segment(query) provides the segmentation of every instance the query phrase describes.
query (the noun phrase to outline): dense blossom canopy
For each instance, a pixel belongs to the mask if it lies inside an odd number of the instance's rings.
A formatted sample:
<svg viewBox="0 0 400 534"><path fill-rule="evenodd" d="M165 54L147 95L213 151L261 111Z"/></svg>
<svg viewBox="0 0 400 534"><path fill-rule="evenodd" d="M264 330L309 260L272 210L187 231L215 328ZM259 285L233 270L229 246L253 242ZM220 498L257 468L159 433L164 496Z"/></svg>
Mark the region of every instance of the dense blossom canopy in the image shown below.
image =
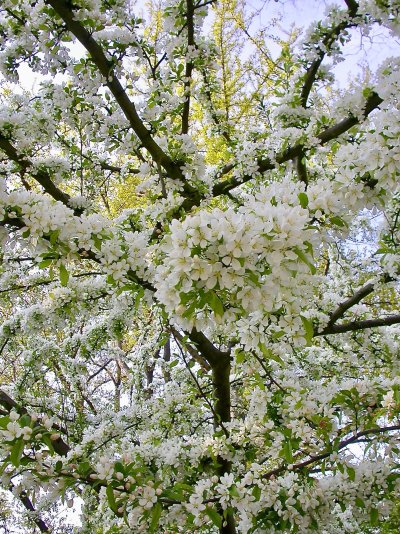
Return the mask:
<svg viewBox="0 0 400 534"><path fill-rule="evenodd" d="M147 3L133 0L1 0L0 5L0 235L1 239L0 306L0 475L6 522L17 521L17 532L148 533L364 533L395 513L400 495L400 312L398 308L400 264L400 57L385 58L375 70L366 69L344 87L335 86L335 70L356 32L373 44L377 27L388 39L400 36L400 8L397 0L347 0L327 8L326 17L303 33L281 33L275 20L261 27L256 13L240 0L153 0ZM26 64L38 76L31 92L18 85ZM81 507L80 526L67 526Z"/></svg>

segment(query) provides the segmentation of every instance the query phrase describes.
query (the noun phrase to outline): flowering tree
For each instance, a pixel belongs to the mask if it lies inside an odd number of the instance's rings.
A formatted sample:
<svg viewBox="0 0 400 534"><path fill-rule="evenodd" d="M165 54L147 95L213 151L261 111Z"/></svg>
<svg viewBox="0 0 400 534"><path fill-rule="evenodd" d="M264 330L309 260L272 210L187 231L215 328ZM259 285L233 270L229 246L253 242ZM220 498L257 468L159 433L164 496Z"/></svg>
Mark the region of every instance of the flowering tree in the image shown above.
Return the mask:
<svg viewBox="0 0 400 534"><path fill-rule="evenodd" d="M0 469L2 486L26 510L33 529L42 532L71 532L57 516L64 507L83 503L80 532L241 533L308 532L366 532L388 514L399 496L400 316L398 308L399 288L400 61L391 59L344 90L334 89L332 68L341 58L355 28L365 36L379 24L397 36L400 32L398 1L348 0L329 9L326 19L313 25L300 43L290 34L274 56L268 51L265 28L252 33L245 5L236 0L190 0L150 2L144 15L139 3L123 0L2 0L0 8L0 65L5 79L1 85L0 142L2 264L0 281L1 311ZM16 88L21 63L46 76L35 94ZM214 16L201 29L210 9Z"/></svg>

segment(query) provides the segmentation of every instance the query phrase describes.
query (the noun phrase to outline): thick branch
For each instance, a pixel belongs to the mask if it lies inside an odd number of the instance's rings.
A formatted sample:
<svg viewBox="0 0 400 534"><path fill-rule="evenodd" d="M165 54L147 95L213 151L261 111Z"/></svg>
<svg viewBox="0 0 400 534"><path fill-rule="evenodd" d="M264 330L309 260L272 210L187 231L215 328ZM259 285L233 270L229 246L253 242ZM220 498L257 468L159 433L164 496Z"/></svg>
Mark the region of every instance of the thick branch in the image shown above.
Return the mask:
<svg viewBox="0 0 400 534"><path fill-rule="evenodd" d="M297 463L293 464L292 469L297 470L302 469L321 460L328 458L332 454L343 449L356 442L361 438L368 435L373 435L400 430L400 425L393 425L393 426L373 428L358 432L354 434L349 438L340 442L336 447L332 445L330 449L318 455L310 455L310 459ZM281 466L268 472L263 475L264 478L268 478L278 475L288 469L286 464Z"/></svg>
<svg viewBox="0 0 400 534"><path fill-rule="evenodd" d="M231 395L230 372L231 368L230 357L230 351L221 351L214 346L207 338L204 334L193 329L189 336L196 344L201 354L208 362L211 366L214 398L214 404L213 413L216 427L219 425L225 427L225 423L231 422ZM235 534L236 530L234 517L232 512L228 512L220 529L220 534ZM231 463L222 457L218 457L218 466L215 473L220 477L231 472ZM222 508L218 511L222 516Z"/></svg>
<svg viewBox="0 0 400 534"><path fill-rule="evenodd" d="M191 76L193 71L194 65L192 60L187 60L185 70L184 95L186 98L183 107L182 119L181 134L187 134L189 130L190 97ZM187 8L187 31L188 35L187 44L187 53L191 53L195 45L194 36L194 9L193 0L186 0Z"/></svg>
<svg viewBox="0 0 400 534"><path fill-rule="evenodd" d="M376 283L371 282L362 287L351 296L338 305L338 306L331 314L326 327L322 331L314 333L314 336L328 335L369 328L380 326L385 326L397 323L400 316L396 315L390 315L383 318L355 321L350 322L338 325L335 323L344 316L347 311L360 302L374 291ZM389 282L393 279L387 274L383 276L383 282Z"/></svg>
<svg viewBox="0 0 400 534"><path fill-rule="evenodd" d="M74 18L74 13L69 6L70 4L63 0L46 0L47 4L51 5L56 12L66 25L67 29L75 36L88 52L99 71L106 80L106 84L115 98L128 121L143 145L148 151L156 162L160 164L172 178L184 180L183 176L179 168L154 140L146 127L140 118L132 101L131 101L114 73L114 67L112 62L108 60L102 48L80 22Z"/></svg>
<svg viewBox="0 0 400 534"><path fill-rule="evenodd" d="M190 340L194 342L198 349L200 353L207 361L211 366L217 365L220 359L229 355L229 352L220 351L220 350L216 348L204 334L193 328L189 336Z"/></svg>
<svg viewBox="0 0 400 534"><path fill-rule="evenodd" d="M308 183L308 179L307 164L306 166L304 155L302 154L296 158L296 167L297 173L299 180L303 182L307 188Z"/></svg>
<svg viewBox="0 0 400 534"><path fill-rule="evenodd" d="M342 318L346 311L352 307L357 304L367 296L373 292L375 288L375 283L368 283L360 289L350 297L341 303L331 315L328 323L328 327L331 327L338 319Z"/></svg>
<svg viewBox="0 0 400 534"><path fill-rule="evenodd" d="M18 413L22 415L27 413L27 410L12 399L7 393L0 389L0 404L9 412L13 409ZM66 456L70 450L70 447L63 441L61 437L56 438L58 439L52 441L53 449L54 447L55 452L61 456ZM36 424L40 424L39 420ZM53 427L57 430L60 429Z"/></svg>
<svg viewBox="0 0 400 534"><path fill-rule="evenodd" d="M23 172L29 172L36 181L43 187L46 192L56 200L61 202L69 207L70 196L59 189L52 181L49 174L43 170L38 170L34 169L33 163L28 159L20 155L10 141L0 134L0 149L4 151L10 160L11 160L18 164Z"/></svg>
<svg viewBox="0 0 400 534"><path fill-rule="evenodd" d="M354 0L344 0L350 12L351 11L356 12L358 8L359 7L357 2Z"/></svg>
<svg viewBox="0 0 400 534"><path fill-rule="evenodd" d="M344 119L338 123L320 133L317 137L319 138L321 146L332 140L338 137L347 131L352 127L358 124L361 121L356 117L351 114L348 118ZM367 118L370 113L379 107L383 100L377 93L374 92L367 98L362 116L364 119Z"/></svg>
<svg viewBox="0 0 400 534"><path fill-rule="evenodd" d="M277 164L281 164L299 157L306 149L300 143L286 150L281 154L277 155L275 162L269 159L258 159L258 172L262 173L275 168ZM321 146L338 137L360 122L360 118L350 115L349 117L330 127L318 134L317 137ZM218 183L213 188L212 193L214 197L224 194L237 187L253 179L254 174L240 177L234 177ZM372 93L366 101L363 114L364 119L383 102L377 93ZM229 164L219 171L218 176L222 176L228 173L234 168L235 164Z"/></svg>
<svg viewBox="0 0 400 534"><path fill-rule="evenodd" d="M334 334L343 333L351 331L363 330L377 327L388 326L400 323L400 314L396 314L390 315L380 318L363 320L355 321L337 325L328 326L321 331L314 333L314 337L330 335Z"/></svg>
<svg viewBox="0 0 400 534"><path fill-rule="evenodd" d="M198 351L194 349L190 343L184 343L184 337L173 327L171 327L171 331L173 335L179 342L187 351L191 356L204 370L209 371L211 368L209 364L204 357L200 355Z"/></svg>
<svg viewBox="0 0 400 534"><path fill-rule="evenodd" d="M19 499L24 506L29 512L33 512L33 516L32 518L35 523L41 532L50 532L49 528L43 520L38 516L34 507L31 501L27 495L25 491L23 491L17 495ZM14 490L15 486L10 482L10 492L15 496Z"/></svg>
<svg viewBox="0 0 400 534"><path fill-rule="evenodd" d="M321 44L317 49L317 56L316 58L307 69L302 90L300 95L301 105L306 108L308 98L317 75L319 68L328 52L331 48L335 41L343 31L355 25L348 20L346 20L341 22L326 32L321 42ZM356 15L358 7L357 2L351 1L347 3L349 11L348 15L350 19Z"/></svg>
<svg viewBox="0 0 400 534"><path fill-rule="evenodd" d="M217 416L222 423L230 422L231 418L231 410L230 387L230 355L222 352L220 359L212 365L212 377L215 401L215 411Z"/></svg>

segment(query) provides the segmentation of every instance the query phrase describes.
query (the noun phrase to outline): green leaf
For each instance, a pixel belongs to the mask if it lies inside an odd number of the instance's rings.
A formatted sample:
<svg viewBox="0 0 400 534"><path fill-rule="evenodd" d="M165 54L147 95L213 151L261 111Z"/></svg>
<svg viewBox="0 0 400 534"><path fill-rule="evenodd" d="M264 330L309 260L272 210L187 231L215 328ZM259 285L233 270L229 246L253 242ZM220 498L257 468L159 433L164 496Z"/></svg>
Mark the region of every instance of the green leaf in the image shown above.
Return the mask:
<svg viewBox="0 0 400 534"><path fill-rule="evenodd" d="M308 197L306 193L302 192L298 194L298 197L301 207L305 209L308 205Z"/></svg>
<svg viewBox="0 0 400 534"><path fill-rule="evenodd" d="M277 340L283 336L285 335L285 331L281 330L280 331L276 331L271 333L271 338L276 341Z"/></svg>
<svg viewBox="0 0 400 534"><path fill-rule="evenodd" d="M91 471L91 467L88 461L83 461L78 464L77 470L79 474L85 476Z"/></svg>
<svg viewBox="0 0 400 534"><path fill-rule="evenodd" d="M338 216L334 216L330 218L331 223L335 224L337 226L342 227L346 227L348 226L346 222L341 218Z"/></svg>
<svg viewBox="0 0 400 534"><path fill-rule="evenodd" d="M282 452L283 456L285 459L289 464L293 463L293 453L291 440L286 440L283 447Z"/></svg>
<svg viewBox="0 0 400 534"><path fill-rule="evenodd" d="M252 490L252 494L257 502L258 500L259 502L261 495L261 488L258 486L254 486Z"/></svg>
<svg viewBox="0 0 400 534"><path fill-rule="evenodd" d="M195 302L193 302L185 311L182 315L182 317L187 318L189 318L193 316L197 308L197 303Z"/></svg>
<svg viewBox="0 0 400 534"><path fill-rule="evenodd" d="M55 466L55 470L57 471L61 471L61 470L63 466L62 460L61 462L60 460L56 462Z"/></svg>
<svg viewBox="0 0 400 534"><path fill-rule="evenodd" d="M365 504L363 500L360 497L356 496L355 501L356 506L360 508L365 508Z"/></svg>
<svg viewBox="0 0 400 534"><path fill-rule="evenodd" d="M94 234L93 233L92 237L94 244L95 247L100 251L101 251L102 240L96 235Z"/></svg>
<svg viewBox="0 0 400 534"><path fill-rule="evenodd" d="M255 272L248 270L247 269L246 274L248 278L252 283L258 287L262 286L261 285L258 274L255 273Z"/></svg>
<svg viewBox="0 0 400 534"><path fill-rule="evenodd" d="M378 526L379 524L379 513L377 509L373 508L372 508L370 512L370 521L372 526Z"/></svg>
<svg viewBox="0 0 400 534"><path fill-rule="evenodd" d="M10 462L10 460L9 455L8 457L4 459L2 463L0 463L0 476L2 475L9 464Z"/></svg>
<svg viewBox="0 0 400 534"><path fill-rule="evenodd" d="M53 261L53 259L49 258L47 259L45 259L40 262L39 261L38 267L42 269L43 268L45 268L51 265Z"/></svg>
<svg viewBox="0 0 400 534"><path fill-rule="evenodd" d="M246 355L245 351L241 350L239 350L236 354L236 362L239 364L243 363L246 357Z"/></svg>
<svg viewBox="0 0 400 534"><path fill-rule="evenodd" d="M62 286L66 286L68 283L69 278L69 274L66 268L62 263L59 268L60 277L60 281Z"/></svg>
<svg viewBox="0 0 400 534"><path fill-rule="evenodd" d="M305 336L304 336L306 340L308 345L310 345L312 340L314 336L314 331L313 322L309 319L301 315L301 318L305 332Z"/></svg>
<svg viewBox="0 0 400 534"><path fill-rule="evenodd" d="M24 448L24 442L22 438L19 438L14 444L11 451L10 456L11 463L16 467L20 466L20 461Z"/></svg>
<svg viewBox="0 0 400 534"><path fill-rule="evenodd" d="M150 532L152 533L156 531L161 515L162 511L162 507L161 503L158 501L152 509L151 513Z"/></svg>
<svg viewBox="0 0 400 534"><path fill-rule="evenodd" d="M106 489L106 494L109 505L111 509L114 513L117 513L118 512L118 508L116 502L112 485L108 485Z"/></svg>
<svg viewBox="0 0 400 534"><path fill-rule="evenodd" d="M228 491L231 496L234 497L238 498L240 496L238 490L236 486L232 486Z"/></svg>
<svg viewBox="0 0 400 534"><path fill-rule="evenodd" d="M394 393L393 397L397 405L398 404L400 403L400 389L399 385L395 384L392 388Z"/></svg>
<svg viewBox="0 0 400 534"><path fill-rule="evenodd" d="M219 529L222 525L222 518L218 512L212 507L206 507L205 512L209 517L212 521L214 525L216 525Z"/></svg>
<svg viewBox="0 0 400 534"><path fill-rule="evenodd" d="M60 233L60 230L55 230L50 233L50 242L53 246L56 243Z"/></svg>
<svg viewBox="0 0 400 534"><path fill-rule="evenodd" d="M370 97L373 92L373 89L369 87L365 87L362 91L362 93L363 97L367 99L369 97Z"/></svg>
<svg viewBox="0 0 400 534"><path fill-rule="evenodd" d="M2 428L6 428L7 424L11 421L10 420L9 416L3 416L5 417L0 417L0 427Z"/></svg>
<svg viewBox="0 0 400 534"><path fill-rule="evenodd" d="M317 272L316 268L312 262L309 259L304 252L296 247L293 250L299 258L302 261L308 266L312 274L314 274Z"/></svg>
<svg viewBox="0 0 400 534"><path fill-rule="evenodd" d="M162 496L171 499L175 500L180 501L184 499L184 496L182 492L176 491L173 489L163 490Z"/></svg>
<svg viewBox="0 0 400 534"><path fill-rule="evenodd" d="M182 490L191 493L189 494L193 493L193 488L191 485L183 483L177 483L176 485L175 483L174 489L178 490Z"/></svg>
<svg viewBox="0 0 400 534"><path fill-rule="evenodd" d="M283 360L277 355L275 355L271 349L266 347L263 343L259 343L259 347L263 354L266 359L275 361L283 366L284 364ZM277 337L281 337L282 333L279 332L274 334ZM277 334L281 334L281 335L278 336Z"/></svg>
<svg viewBox="0 0 400 534"><path fill-rule="evenodd" d="M210 300L209 302L212 309L217 316L222 316L224 313L224 309L222 301L219 298L215 292L211 291L210 294Z"/></svg>
<svg viewBox="0 0 400 534"><path fill-rule="evenodd" d="M34 459L26 456L20 459L20 465L25 466L35 463L37 461Z"/></svg>
<svg viewBox="0 0 400 534"><path fill-rule="evenodd" d="M53 444L51 440L49 435L47 434L43 434L42 439L42 440L47 446L52 455L53 453L54 455L54 449Z"/></svg>
<svg viewBox="0 0 400 534"><path fill-rule="evenodd" d="M348 476L351 481L354 481L355 479L356 474L355 469L349 466L347 466L347 472Z"/></svg>
<svg viewBox="0 0 400 534"><path fill-rule="evenodd" d="M125 468L123 463L119 461L116 461L114 465L114 470L117 472L122 472L120 473L125 474Z"/></svg>
<svg viewBox="0 0 400 534"><path fill-rule="evenodd" d="M19 423L21 427L30 426L31 422L31 418L28 414L24 414L19 420Z"/></svg>

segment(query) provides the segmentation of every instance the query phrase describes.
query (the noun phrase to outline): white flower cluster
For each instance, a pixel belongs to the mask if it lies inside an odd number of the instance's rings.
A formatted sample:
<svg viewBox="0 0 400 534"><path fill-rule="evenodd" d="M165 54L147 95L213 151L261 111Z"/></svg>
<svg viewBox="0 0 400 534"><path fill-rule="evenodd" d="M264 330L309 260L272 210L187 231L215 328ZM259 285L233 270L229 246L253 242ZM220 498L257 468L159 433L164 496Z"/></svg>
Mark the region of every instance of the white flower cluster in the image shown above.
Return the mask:
<svg viewBox="0 0 400 534"><path fill-rule="evenodd" d="M264 188L236 211L229 209L223 211L217 208L208 212L204 210L195 215L186 217L183 222L172 221L170 232L161 246L161 263L156 269L157 296L178 323L187 328L194 325L201 328L213 321L230 325L240 318L247 317L251 314L260 314L270 319L299 310L297 303L308 296L313 269L313 252L318 246L316 232L308 227L310 223L310 213L299 205L299 199L294 195L289 199L286 184L273 184Z"/></svg>
<svg viewBox="0 0 400 534"><path fill-rule="evenodd" d="M5 430L0 430L1 437L6 441L13 441L18 438L22 437L23 441L29 441L32 433L32 428L29 426L21 426L18 421L20 417L16 411L12 410L9 415L10 421L7 425Z"/></svg>
<svg viewBox="0 0 400 534"><path fill-rule="evenodd" d="M65 255L86 251L94 253L102 266L105 273L111 275L115 281L125 281L129 270L144 276L146 269L145 257L147 250L147 235L136 232L121 231L111 225L108 220L97 214L82 215L78 217L73 214L72 210L59 202L55 202L47 197L30 192L18 190L8 193L4 182L2 181L0 193L0 207L2 220L6 217L11 221L21 216L24 226L21 231L29 231L30 239L47 238L47 241L41 241L41 247L48 241L48 247L53 246ZM82 201L78 198L78 203L82 206Z"/></svg>

